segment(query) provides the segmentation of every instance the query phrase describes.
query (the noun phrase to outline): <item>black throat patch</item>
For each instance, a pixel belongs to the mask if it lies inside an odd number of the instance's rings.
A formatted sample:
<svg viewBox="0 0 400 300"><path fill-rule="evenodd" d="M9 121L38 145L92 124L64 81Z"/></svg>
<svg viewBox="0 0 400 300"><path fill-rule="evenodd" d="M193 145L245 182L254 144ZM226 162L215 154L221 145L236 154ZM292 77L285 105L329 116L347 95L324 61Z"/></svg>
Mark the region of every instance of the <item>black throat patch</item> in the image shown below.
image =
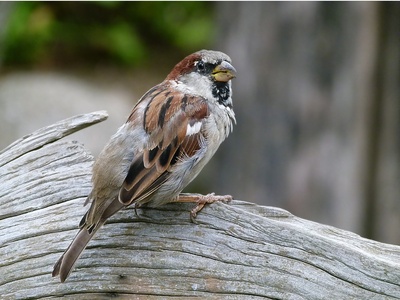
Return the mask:
<svg viewBox="0 0 400 300"><path fill-rule="evenodd" d="M218 99L218 103L219 103L227 107L232 107L232 104L230 98L231 94L229 86L229 84L225 82L214 82L213 86L212 87L212 93L214 97Z"/></svg>

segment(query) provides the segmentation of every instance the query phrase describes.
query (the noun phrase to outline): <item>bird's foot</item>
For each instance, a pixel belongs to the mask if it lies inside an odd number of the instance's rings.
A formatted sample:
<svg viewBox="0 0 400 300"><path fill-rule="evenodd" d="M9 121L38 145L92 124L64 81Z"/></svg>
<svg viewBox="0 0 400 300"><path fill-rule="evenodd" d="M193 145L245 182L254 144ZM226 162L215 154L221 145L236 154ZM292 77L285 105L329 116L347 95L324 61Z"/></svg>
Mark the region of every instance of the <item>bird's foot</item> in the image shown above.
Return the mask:
<svg viewBox="0 0 400 300"><path fill-rule="evenodd" d="M215 202L225 202L225 203L230 201L234 198L230 195L215 195L215 193L211 193L206 195L196 194L180 194L175 202L189 202L198 204L191 210L190 214L191 222L196 223L195 219L196 219L198 213L203 209L206 204L211 204Z"/></svg>

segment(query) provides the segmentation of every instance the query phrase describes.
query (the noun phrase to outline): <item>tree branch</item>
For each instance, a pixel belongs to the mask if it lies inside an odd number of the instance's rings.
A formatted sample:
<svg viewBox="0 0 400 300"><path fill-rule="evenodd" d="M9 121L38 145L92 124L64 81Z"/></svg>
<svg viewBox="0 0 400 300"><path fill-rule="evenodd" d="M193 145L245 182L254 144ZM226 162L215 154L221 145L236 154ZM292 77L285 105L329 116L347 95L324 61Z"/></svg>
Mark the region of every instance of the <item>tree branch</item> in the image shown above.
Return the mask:
<svg viewBox="0 0 400 300"><path fill-rule="evenodd" d="M92 157L80 144L62 140L68 134L105 119L107 114L101 112L71 118L40 130L14 143L0 153L0 274L0 293L3 299L27 299L63 296L68 299L91 299L110 296L133 299L176 298L243 299L400 299L400 247L368 240L350 232L298 218L279 208L258 206L247 202L235 200L228 204L218 203L207 206L197 217L198 224L190 223L189 212L192 206L176 203L156 209L140 209L138 218L131 207L117 213L99 232L86 249L66 283L61 284L58 279L50 277L53 265L72 240L77 231L77 224L86 210L82 205L90 189Z"/></svg>

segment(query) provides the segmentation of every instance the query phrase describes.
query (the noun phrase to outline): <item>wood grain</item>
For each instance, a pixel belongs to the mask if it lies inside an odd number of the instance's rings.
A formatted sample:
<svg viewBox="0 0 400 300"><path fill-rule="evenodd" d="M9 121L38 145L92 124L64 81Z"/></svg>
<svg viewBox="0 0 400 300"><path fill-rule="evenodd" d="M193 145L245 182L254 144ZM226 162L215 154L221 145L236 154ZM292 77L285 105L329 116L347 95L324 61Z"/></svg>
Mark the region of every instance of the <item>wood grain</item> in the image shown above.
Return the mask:
<svg viewBox="0 0 400 300"><path fill-rule="evenodd" d="M42 129L16 142L0 153L0 299L45 299L61 297L71 299L201 299L400 299L400 247L368 240L350 232L299 218L282 209L255 205L247 202L235 200L228 204L216 203L205 208L197 218L198 224L191 223L188 215L192 205L171 204L158 209L138 209L139 217L129 208L116 214L100 231L85 251L68 280L62 284L50 275L54 264L77 232L77 224L86 210L83 203L90 190L90 175L93 158L81 144L62 140L68 134L106 118L104 111L72 118Z"/></svg>

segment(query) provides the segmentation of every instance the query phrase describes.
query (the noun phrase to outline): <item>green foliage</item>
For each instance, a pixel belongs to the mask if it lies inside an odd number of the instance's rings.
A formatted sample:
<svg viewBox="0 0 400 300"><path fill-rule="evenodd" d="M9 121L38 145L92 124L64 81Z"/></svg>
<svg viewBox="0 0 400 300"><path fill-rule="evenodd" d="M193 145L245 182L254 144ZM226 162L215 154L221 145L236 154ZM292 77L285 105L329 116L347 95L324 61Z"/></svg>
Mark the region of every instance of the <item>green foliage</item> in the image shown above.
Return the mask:
<svg viewBox="0 0 400 300"><path fill-rule="evenodd" d="M139 64L149 58L148 54L152 49L174 52L178 51L187 52L207 47L211 44L213 37L213 3L209 2L123 2L104 1L100 2L16 2L9 20L3 45L3 65L59 65L109 63L118 63L122 65L131 66Z"/></svg>
<svg viewBox="0 0 400 300"><path fill-rule="evenodd" d="M213 30L214 25L212 21L213 6L209 3L199 2L154 2L151 6L146 2L139 2L135 9L137 17L143 16L149 19L143 20L149 27L151 21L151 26L155 34L159 34L167 40L173 45L183 49L191 49L200 47L205 43L209 43L213 36Z"/></svg>
<svg viewBox="0 0 400 300"><path fill-rule="evenodd" d="M124 22L113 24L113 25L105 29L105 39L108 43L110 52L123 62L129 64L144 57L145 50L139 35L138 34L135 29L128 24Z"/></svg>
<svg viewBox="0 0 400 300"><path fill-rule="evenodd" d="M5 59L6 63L10 64L17 63L27 63L39 59L45 46L51 38L51 29L52 17L48 10L43 6L38 6L38 4L33 2L26 2L21 5L16 5L15 9L10 17L4 43Z"/></svg>

